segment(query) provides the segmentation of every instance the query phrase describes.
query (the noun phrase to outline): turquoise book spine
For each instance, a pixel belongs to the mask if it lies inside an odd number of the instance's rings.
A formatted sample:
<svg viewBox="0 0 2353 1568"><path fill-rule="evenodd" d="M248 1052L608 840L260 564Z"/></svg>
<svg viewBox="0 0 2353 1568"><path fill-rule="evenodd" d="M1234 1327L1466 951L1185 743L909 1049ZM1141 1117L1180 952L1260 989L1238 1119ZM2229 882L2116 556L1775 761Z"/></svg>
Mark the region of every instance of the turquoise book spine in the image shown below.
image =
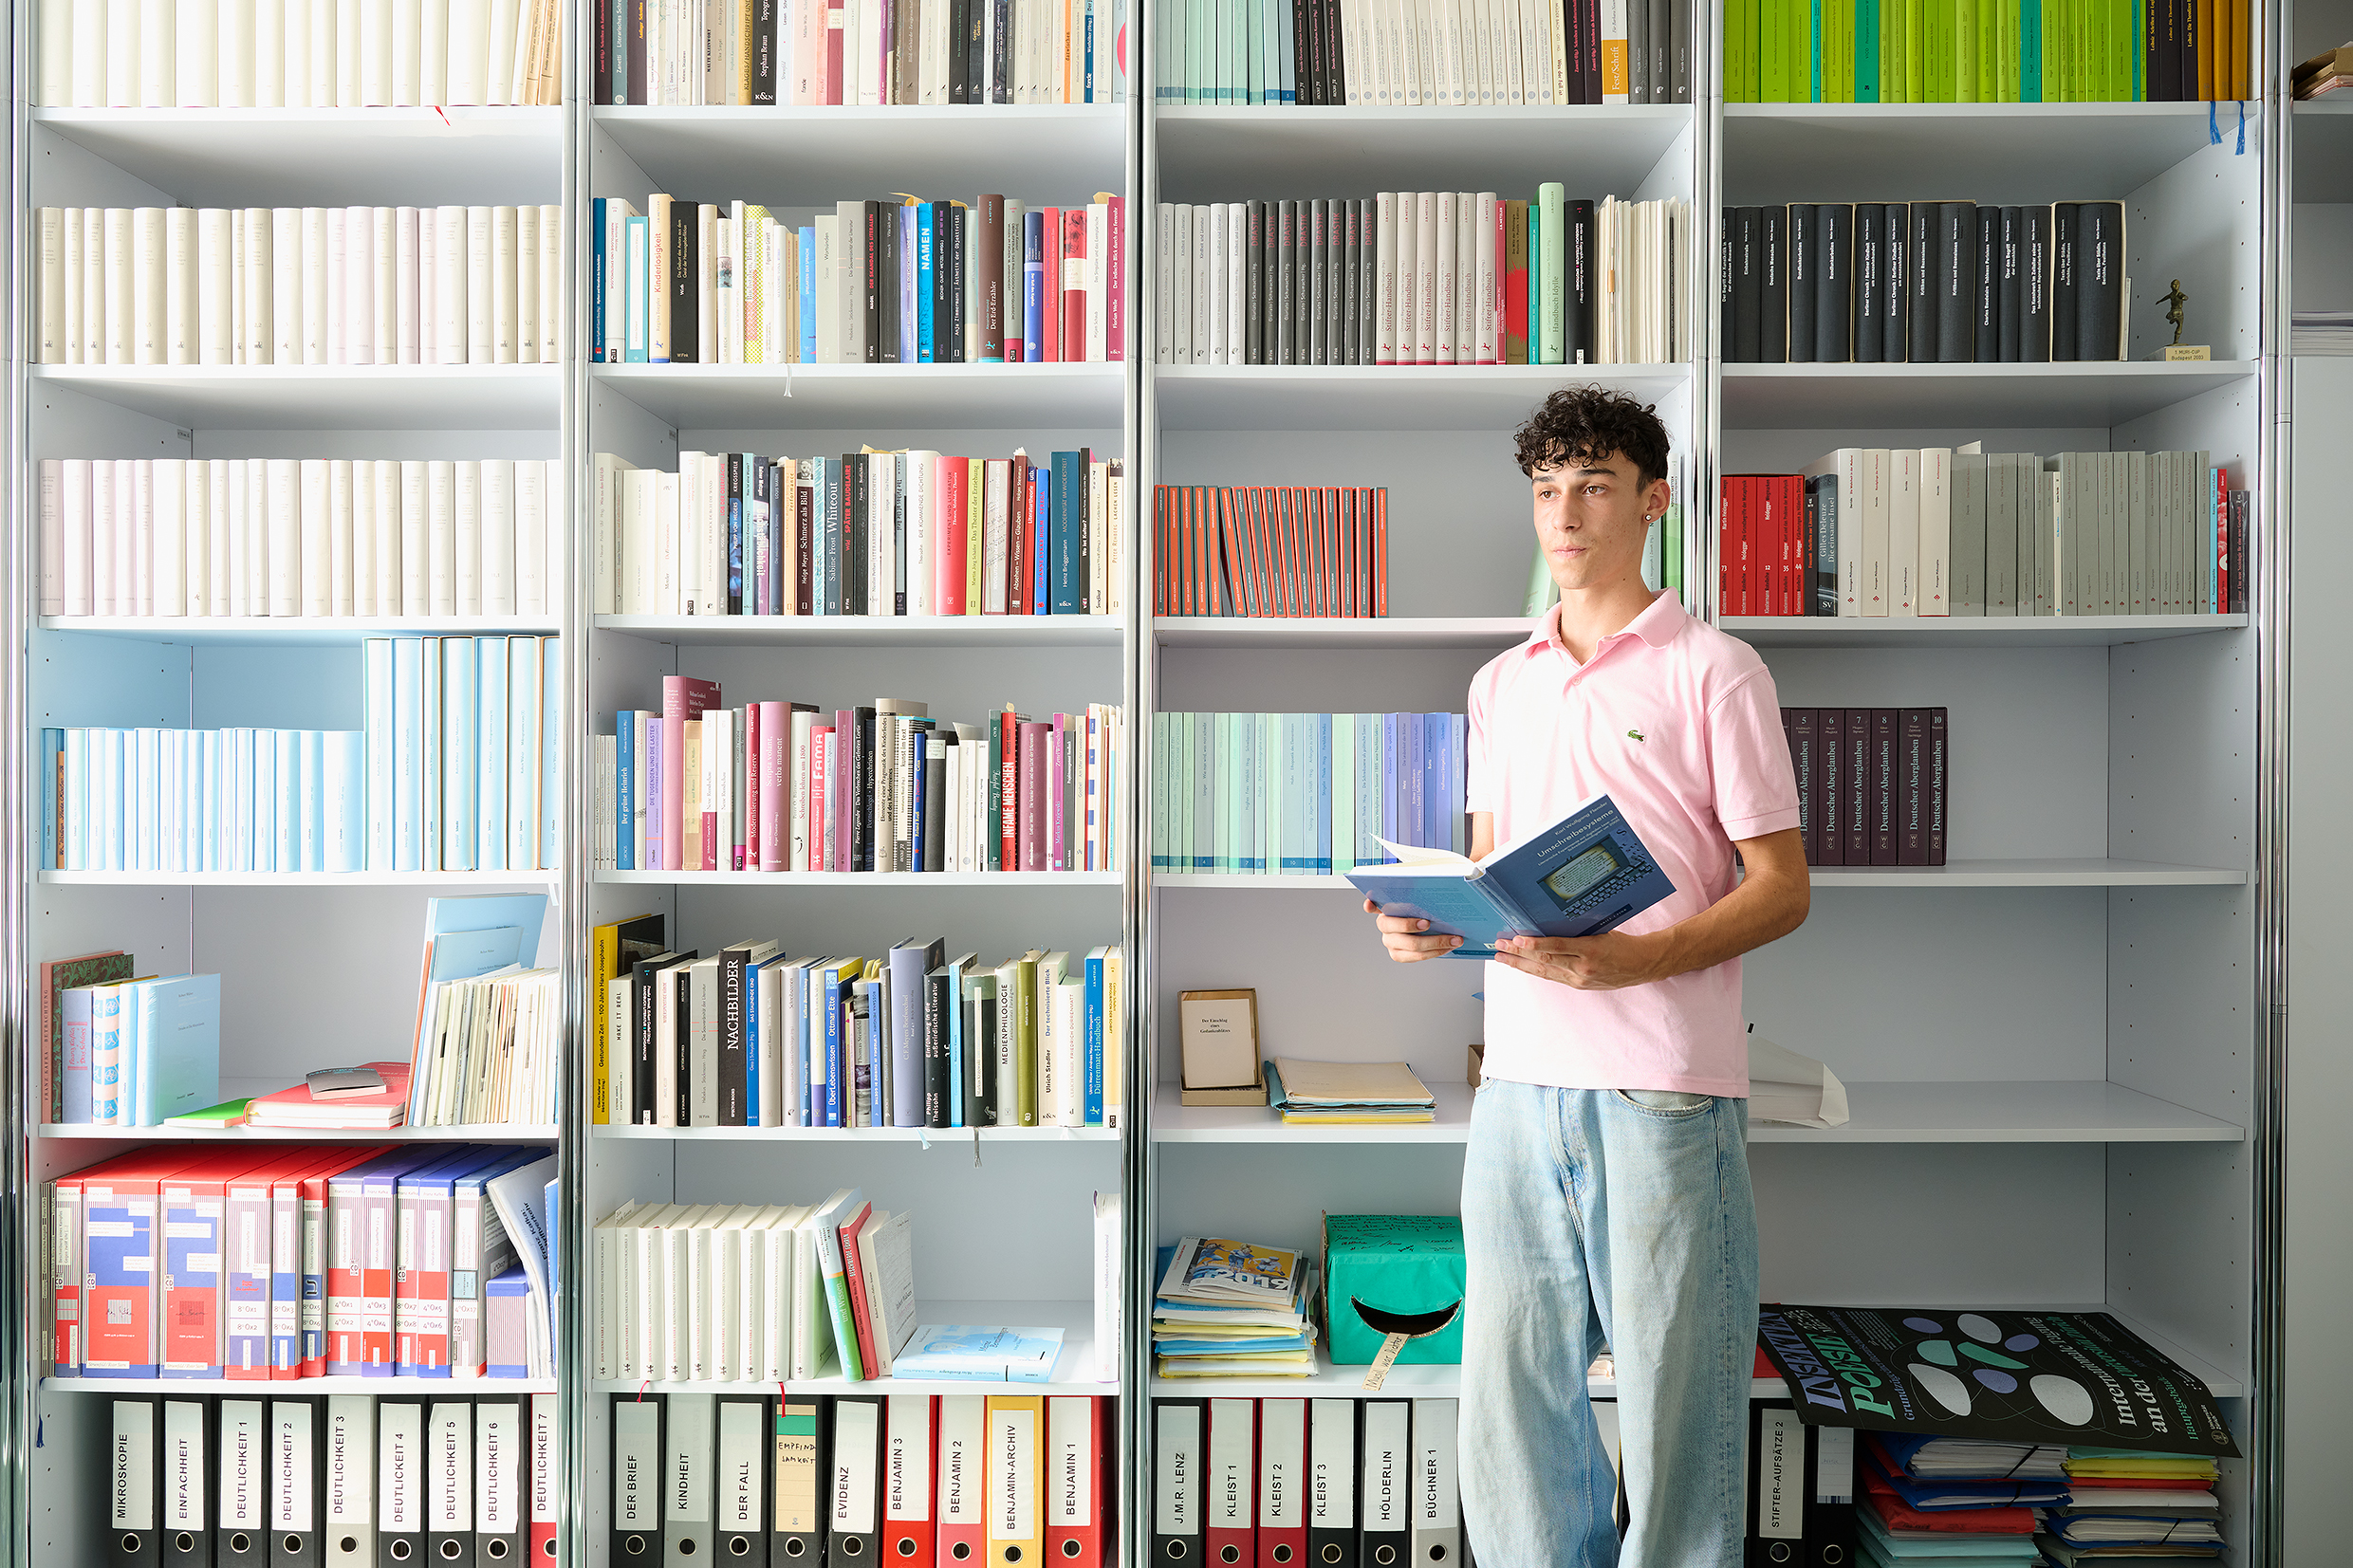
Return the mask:
<svg viewBox="0 0 2353 1568"><path fill-rule="evenodd" d="M1540 363L1559 364L1565 361L1565 272L1564 186L1557 182L1540 183L1538 199L1539 220L1537 227L1542 236L1541 257L1531 255L1531 276L1538 275L1536 264L1541 261Z"/></svg>

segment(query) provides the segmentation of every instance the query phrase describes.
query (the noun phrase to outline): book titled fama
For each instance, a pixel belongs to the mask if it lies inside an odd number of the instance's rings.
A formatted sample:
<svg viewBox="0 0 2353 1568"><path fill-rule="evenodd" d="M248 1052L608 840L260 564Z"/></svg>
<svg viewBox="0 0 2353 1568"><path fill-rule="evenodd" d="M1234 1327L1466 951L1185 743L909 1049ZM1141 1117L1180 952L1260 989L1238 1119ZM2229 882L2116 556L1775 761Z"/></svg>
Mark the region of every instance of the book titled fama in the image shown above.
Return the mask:
<svg viewBox="0 0 2353 1568"><path fill-rule="evenodd" d="M1608 795L1603 794L1581 802L1554 822L1475 859L1450 851L1380 841L1399 862L1360 868L1347 874L1350 881L1386 914L1427 920L1431 933L1458 935L1463 941L1448 957L1492 958L1496 941L1507 936L1577 937L1614 929L1672 895L1674 886Z"/></svg>

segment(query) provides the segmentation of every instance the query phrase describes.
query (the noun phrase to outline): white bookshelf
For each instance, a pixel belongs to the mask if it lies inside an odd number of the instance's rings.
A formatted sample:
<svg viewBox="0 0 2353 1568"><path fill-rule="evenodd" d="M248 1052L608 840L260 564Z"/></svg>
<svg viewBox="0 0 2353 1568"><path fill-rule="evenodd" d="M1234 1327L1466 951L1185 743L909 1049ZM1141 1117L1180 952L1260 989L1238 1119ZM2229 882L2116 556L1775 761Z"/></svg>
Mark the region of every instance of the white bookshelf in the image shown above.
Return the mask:
<svg viewBox="0 0 2353 1568"><path fill-rule="evenodd" d="M1751 1125L1765 1299L1795 1301L2100 1302L2210 1382L2246 1443L2259 1427L2257 1323L2275 1243L2253 1207L2276 1136L2260 1042L2261 848L2277 824L2259 809L2257 715L2270 711L2263 615L1869 620L1714 617L1714 491L1720 473L1792 471L1836 447L1984 444L1987 452L2206 448L2267 506L2277 484L2263 420L2276 366L2267 322L2265 113L2250 104L2245 157L2236 156L2233 105L2178 104L1722 104L1703 94L1699 108L1522 111L1147 109L1156 199L1197 202L1444 186L1518 195L1561 178L1572 196L1687 194L1698 214L1704 355L1690 366L1311 368L1144 366L1156 483L1387 485L1391 617L1343 621L1156 618L1144 674L1159 710L1459 710L1472 673L1527 636L1528 499L1506 433L1555 384L1594 380L1656 401L1683 464L1686 603L1758 651L1788 706L1945 706L1953 716L1953 818L1945 867L1816 867L1807 926L1746 960L1745 1011L1761 1034L1828 1061L1848 1086L1851 1118L1838 1129ZM1475 967L1387 964L1345 878L1146 870L1151 1242L1221 1233L1314 1246L1324 1212L1454 1212L1471 1112L1463 1048L1482 1033ZM2119 199L2129 208L2132 360L2058 364L1724 364L1714 356L1714 212L1741 204L1967 198L1987 204ZM1437 1097L1436 1120L1402 1128L1286 1125L1268 1108L1181 1106L1175 1092L1177 992L1254 986L1266 1054L1411 1062ZM1348 1394L1363 1372L1322 1365L1309 1380L1146 1379L1151 1396ZM2225 1532L2247 1562L2272 1561L2255 1529L2270 1457L2225 1467ZM2163 328L2148 300L2177 275L2191 299L2187 341L2212 343L2208 363L2144 362ZM1457 1368L1398 1367L1385 1394L1453 1396ZM2340 157L2297 183L2343 180ZM2258 528L2256 581L2273 568Z"/></svg>
<svg viewBox="0 0 2353 1568"><path fill-rule="evenodd" d="M878 1209L911 1212L920 1322L1061 1326L1065 1344L1052 1383L1003 1385L878 1380L857 1393L1119 1393L1121 1384L1095 1380L1091 1194L1125 1186L1132 1141L1119 1129L671 1128L584 1124L581 1214L584 1228L624 1201L809 1203L856 1186ZM584 214L595 196L760 201L792 223L841 199L904 192L968 202L987 192L1038 205L1081 202L1104 190L1128 197L1130 275L1138 247L1130 107L939 107L930 109L583 107L573 201ZM671 471L681 450L801 456L910 448L996 457L1079 448L1127 460L1131 528L1141 529L1143 477L1125 364L584 365L578 449ZM662 674L717 680L725 703L790 698L829 710L889 696L925 701L931 717L976 722L1011 701L1024 712L1068 711L1091 702L1130 703L1139 620L1133 611L1111 617L591 617L581 737L611 733L616 709L658 706ZM944 936L950 954L1081 949L1127 939L1129 867L1096 872L948 874L590 871L584 878L582 926L659 912L673 950L711 951L742 935L781 940L789 954L878 954L900 938ZM637 1387L591 1380L578 1414L584 1562L606 1561L610 1403ZM838 1377L787 1385L793 1393L845 1392ZM584 1344L593 1346L593 1301L580 1319Z"/></svg>
<svg viewBox="0 0 2353 1568"><path fill-rule="evenodd" d="M361 642L368 636L572 632L568 603L550 616L398 619L85 618L38 615L33 464L44 458L555 458L565 451L564 365L225 366L24 365L28 313L20 308L12 364L15 567L8 614L16 766L48 726L361 728ZM20 1042L36 1033L33 964L95 950L125 949L141 974L220 973L223 1098L280 1091L322 1065L408 1057L417 1004L417 962L427 898L497 889L553 895L539 950L543 963L563 965L570 872L323 874L40 873L22 831L10 833L11 1024ZM34 86L19 72L16 121L18 299L30 306L28 209L44 206L187 207L554 203L564 200L567 119L562 108L325 110L69 109L25 107ZM115 1395L157 1393L246 1395L558 1393L571 1386L563 1361L544 1379L127 1380L42 1376L48 1291L20 1287L11 1309L11 1508L6 1558L32 1568L65 1568L105 1557L106 1516L90 1506ZM209 1147L255 1154L287 1144L568 1144L565 1124L327 1132L40 1125L34 1042L9 1056L10 1229L20 1286L33 1276L44 1182L149 1145L197 1157ZM40 7L15 9L19 39L37 36ZM34 801L20 771L17 809Z"/></svg>

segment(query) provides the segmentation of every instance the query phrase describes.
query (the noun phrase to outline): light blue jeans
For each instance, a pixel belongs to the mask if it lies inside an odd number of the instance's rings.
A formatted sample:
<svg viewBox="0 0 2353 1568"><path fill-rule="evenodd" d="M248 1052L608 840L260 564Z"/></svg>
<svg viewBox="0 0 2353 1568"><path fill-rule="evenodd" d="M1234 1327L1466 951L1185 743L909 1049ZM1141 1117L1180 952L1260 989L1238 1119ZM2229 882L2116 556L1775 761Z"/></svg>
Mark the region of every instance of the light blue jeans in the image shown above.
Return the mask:
<svg viewBox="0 0 2353 1568"><path fill-rule="evenodd" d="M1757 1324L1758 1261L1743 1099L1656 1091L1571 1090L1489 1079L1475 1095L1461 1192L1468 1277L1462 1380L1460 1475L1466 1527L1483 1568L1738 1568L1743 1555L1743 1450ZM1612 1522L1613 1476L1588 1401L1586 1367L1605 1347L1615 1352L1621 1462L1629 1520L1622 1546Z"/></svg>

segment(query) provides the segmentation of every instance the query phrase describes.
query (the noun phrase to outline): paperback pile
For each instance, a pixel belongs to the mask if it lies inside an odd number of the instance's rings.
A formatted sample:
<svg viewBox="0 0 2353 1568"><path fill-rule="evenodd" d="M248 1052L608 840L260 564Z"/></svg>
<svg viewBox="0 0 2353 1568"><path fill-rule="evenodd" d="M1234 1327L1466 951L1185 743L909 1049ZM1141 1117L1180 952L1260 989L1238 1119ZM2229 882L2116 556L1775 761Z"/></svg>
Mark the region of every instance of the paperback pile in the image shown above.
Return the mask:
<svg viewBox="0 0 2353 1568"><path fill-rule="evenodd" d="M1387 491L1384 488L1160 486L1156 494L1156 615L1281 617L1375 617L1387 615Z"/></svg>
<svg viewBox="0 0 2353 1568"><path fill-rule="evenodd" d="M1269 1102L1279 1110L1283 1122L1300 1124L1425 1124L1435 1121L1434 1097L1406 1062L1343 1063L1276 1058L1266 1064Z"/></svg>
<svg viewBox="0 0 2353 1568"><path fill-rule="evenodd" d="M2047 1559L2063 1568L2111 1563L2152 1565L2161 1561L2219 1558L2224 1548L2214 1487L2219 1471L2212 1457L2154 1453L2100 1447L2069 1446L2065 1462L2069 1492L2064 1504L2038 1510L2042 1532L2035 1540Z"/></svg>
<svg viewBox="0 0 2353 1568"><path fill-rule="evenodd" d="M2344 89L2353 79L2353 42L2318 54L2295 67L2292 73L2292 96L2297 100L2318 99Z"/></svg>
<svg viewBox="0 0 2353 1568"><path fill-rule="evenodd" d="M430 898L405 1117L412 1127L553 1123L563 1011L559 971L534 964L548 902L545 894Z"/></svg>
<svg viewBox="0 0 2353 1568"><path fill-rule="evenodd" d="M2353 355L2353 310L2297 310L2292 313L2290 355Z"/></svg>
<svg viewBox="0 0 2353 1568"><path fill-rule="evenodd" d="M1859 1541L1863 1559L1879 1568L1901 1568L1923 1561L1964 1559L1974 1568L2026 1567L2038 1562L2034 1507L2066 1503L2066 1449L2059 1446L1873 1431L1863 1437Z"/></svg>
<svg viewBox="0 0 2353 1568"><path fill-rule="evenodd" d="M1183 1238L1175 1247L1159 1247L1156 1263L1161 1278L1153 1306L1152 1332L1158 1374L1172 1378L1311 1376L1316 1372L1316 1329L1307 1309L1315 1296L1315 1264L1298 1250L1222 1239Z"/></svg>

